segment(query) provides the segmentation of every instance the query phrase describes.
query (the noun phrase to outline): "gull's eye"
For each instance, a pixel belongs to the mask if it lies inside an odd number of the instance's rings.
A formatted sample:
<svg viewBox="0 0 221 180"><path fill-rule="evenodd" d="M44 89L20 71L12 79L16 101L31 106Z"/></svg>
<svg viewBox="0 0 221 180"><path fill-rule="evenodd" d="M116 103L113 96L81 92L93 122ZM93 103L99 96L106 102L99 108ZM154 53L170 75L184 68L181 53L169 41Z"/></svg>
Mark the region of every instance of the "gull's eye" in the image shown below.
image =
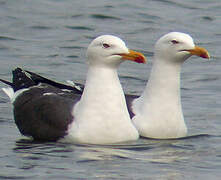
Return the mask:
<svg viewBox="0 0 221 180"><path fill-rule="evenodd" d="M180 42L176 40L174 40L170 41L174 44L178 44Z"/></svg>
<svg viewBox="0 0 221 180"><path fill-rule="evenodd" d="M104 43L101 45L105 48L109 48L111 46L109 44L105 43Z"/></svg>

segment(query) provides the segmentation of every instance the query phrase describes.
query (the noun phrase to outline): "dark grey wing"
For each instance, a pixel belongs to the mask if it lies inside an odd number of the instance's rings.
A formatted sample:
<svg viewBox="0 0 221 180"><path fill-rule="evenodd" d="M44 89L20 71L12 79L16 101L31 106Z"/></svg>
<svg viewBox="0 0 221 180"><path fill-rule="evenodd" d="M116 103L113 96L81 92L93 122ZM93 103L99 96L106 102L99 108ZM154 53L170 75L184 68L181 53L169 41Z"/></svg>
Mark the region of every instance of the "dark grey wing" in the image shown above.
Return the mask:
<svg viewBox="0 0 221 180"><path fill-rule="evenodd" d="M18 96L14 102L14 114L15 122L19 130L23 135L32 137L36 140L54 141L59 139L67 135L68 125L73 122L74 118L72 114L72 110L76 102L80 99L80 95L72 92L64 92L52 86L44 85L40 87L39 86L23 92L22 94Z"/></svg>
<svg viewBox="0 0 221 180"><path fill-rule="evenodd" d="M129 114L131 119L133 118L135 114L133 113L132 108L132 103L135 99L139 97L140 96L135 95L125 94L126 101Z"/></svg>
<svg viewBox="0 0 221 180"><path fill-rule="evenodd" d="M22 70L21 68L17 68L12 71L13 76L12 82L7 81L0 79L4 83L12 87L14 91L22 90L13 102L14 108L14 116L15 122L19 130L22 134L26 136L30 136L37 140L53 141L63 137L67 134L69 124L73 122L74 118L72 114L72 110L76 102L79 101L82 92L74 87L58 83L53 81L31 72Z"/></svg>
<svg viewBox="0 0 221 180"><path fill-rule="evenodd" d="M24 70L20 69L22 68L17 68L12 71L13 77L12 82L7 81L2 79L0 79L0 81L12 87L15 92L18 90L31 87L39 84L40 83L44 83L55 87L61 89L65 89L70 90L74 93L77 94L81 94L83 93L84 85L83 85L79 83L75 83L75 86L68 85L56 82L52 80L46 78L30 71Z"/></svg>
<svg viewBox="0 0 221 180"><path fill-rule="evenodd" d="M30 75L30 77L36 84L41 83L45 83L51 85L60 89L65 89L73 91L73 93L80 94L82 94L83 90L83 85L76 83L75 84L80 87L80 89L73 86L68 85L56 82L46 78L30 71L25 70L25 72L29 73Z"/></svg>

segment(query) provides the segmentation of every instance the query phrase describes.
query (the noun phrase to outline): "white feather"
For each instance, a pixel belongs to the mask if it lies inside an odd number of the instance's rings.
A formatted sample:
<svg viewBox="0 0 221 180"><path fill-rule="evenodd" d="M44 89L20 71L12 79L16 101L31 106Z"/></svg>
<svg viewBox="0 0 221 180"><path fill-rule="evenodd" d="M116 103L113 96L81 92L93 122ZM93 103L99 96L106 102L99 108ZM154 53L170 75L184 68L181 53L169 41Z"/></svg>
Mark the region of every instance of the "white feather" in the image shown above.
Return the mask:
<svg viewBox="0 0 221 180"><path fill-rule="evenodd" d="M194 44L192 39L189 35L182 33L173 32L164 36L158 40L155 46L153 65L146 87L141 96L133 102L132 108L135 115L132 119L141 136L153 138L167 139L168 138L177 138L186 136L187 132L187 128L184 119L182 109L180 94L180 72L182 63L190 56L189 52L181 51L187 49L193 49L195 45ZM174 44L171 42L175 39L178 43Z"/></svg>
<svg viewBox="0 0 221 180"><path fill-rule="evenodd" d="M14 91L12 88L8 87L9 88L2 88L2 89L10 99L11 103L13 103L17 97L25 91L29 90L29 88L27 88L21 89L15 92Z"/></svg>
<svg viewBox="0 0 221 180"><path fill-rule="evenodd" d="M14 94L15 94L13 88L9 87L5 88L2 88L2 89L5 93L10 99L12 101Z"/></svg>
<svg viewBox="0 0 221 180"><path fill-rule="evenodd" d="M125 100L124 94L117 73L117 68L122 61L121 56L112 54L117 54L128 53L128 49L123 41L118 38L111 36L101 36L93 41L90 45L87 52L89 67L84 90L81 99L74 107L72 112L74 119L73 123L69 126L68 135L66 136L66 140L82 143L107 144L129 141L138 139L139 135L136 129L130 119ZM109 44L110 48L105 49L102 44L105 43Z"/></svg>
<svg viewBox="0 0 221 180"><path fill-rule="evenodd" d="M74 87L79 90L82 91L81 87L77 85L72 81L70 80L66 80L67 83L73 87Z"/></svg>

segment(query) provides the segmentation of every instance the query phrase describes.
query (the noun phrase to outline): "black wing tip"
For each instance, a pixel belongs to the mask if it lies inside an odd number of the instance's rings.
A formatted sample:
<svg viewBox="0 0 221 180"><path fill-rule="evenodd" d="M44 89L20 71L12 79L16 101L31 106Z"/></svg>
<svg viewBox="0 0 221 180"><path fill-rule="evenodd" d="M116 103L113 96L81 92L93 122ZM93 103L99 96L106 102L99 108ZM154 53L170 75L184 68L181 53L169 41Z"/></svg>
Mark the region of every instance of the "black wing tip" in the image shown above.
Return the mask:
<svg viewBox="0 0 221 180"><path fill-rule="evenodd" d="M13 87L13 83L10 82L3 79L0 79L0 81L12 87Z"/></svg>
<svg viewBox="0 0 221 180"><path fill-rule="evenodd" d="M18 67L16 67L16 68L12 70L12 73L24 72L24 70L22 68Z"/></svg>
<svg viewBox="0 0 221 180"><path fill-rule="evenodd" d="M12 82L7 81L2 79L0 79L0 81L12 87L14 91L16 91L20 89L28 88L32 86L37 85L40 83L45 83L58 88L63 89L67 89L72 91L77 94L82 94L82 92L84 88L84 86L78 83L74 83L78 86L80 86L80 90L76 87L60 83L57 82L44 77L33 72L26 70L23 69L19 67L17 67L13 70L12 71L13 77Z"/></svg>
<svg viewBox="0 0 221 180"><path fill-rule="evenodd" d="M37 84L29 77L25 74L26 71L19 67L16 67L16 68L12 70L13 78L12 77L12 82L2 79L0 79L0 82L2 82L8 85L13 88L14 91L16 91L20 89L31 87L32 86Z"/></svg>
<svg viewBox="0 0 221 180"><path fill-rule="evenodd" d="M23 69L18 67L16 68L12 71L13 77L13 81L12 79L13 84L13 88L15 92L16 91L20 89L28 88L37 84L29 77L27 75Z"/></svg>
<svg viewBox="0 0 221 180"><path fill-rule="evenodd" d="M78 89L78 88L68 85L57 82L49 79L37 74L27 70L23 70L26 72L31 75L31 79L36 83L45 83L61 89L67 89L72 91L78 94L81 94L82 92L83 91ZM81 90L82 88L80 85L81 84L75 84L80 86Z"/></svg>
<svg viewBox="0 0 221 180"><path fill-rule="evenodd" d="M3 79L0 79L1 82L6 83L4 84L11 86L15 91L15 88L14 83ZM20 71L19 72L23 71L22 70L22 69L18 67L16 68L12 71L12 73Z"/></svg>

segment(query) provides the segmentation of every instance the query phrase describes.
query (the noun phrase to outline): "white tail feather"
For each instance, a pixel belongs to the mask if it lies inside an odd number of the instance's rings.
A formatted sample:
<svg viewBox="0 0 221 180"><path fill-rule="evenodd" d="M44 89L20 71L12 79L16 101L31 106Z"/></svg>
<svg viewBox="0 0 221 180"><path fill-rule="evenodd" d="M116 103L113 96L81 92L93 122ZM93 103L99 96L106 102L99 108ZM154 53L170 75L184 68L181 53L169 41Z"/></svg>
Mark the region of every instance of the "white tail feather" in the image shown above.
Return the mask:
<svg viewBox="0 0 221 180"><path fill-rule="evenodd" d="M18 90L17 90L15 93L13 89L8 87L9 88L2 88L3 91L9 96L11 103L13 103L17 97L25 91L29 90L29 88L26 88Z"/></svg>
<svg viewBox="0 0 221 180"><path fill-rule="evenodd" d="M2 89L5 93L10 99L12 102L13 100L14 94L15 94L13 89L10 87L6 87L8 88L2 88Z"/></svg>

